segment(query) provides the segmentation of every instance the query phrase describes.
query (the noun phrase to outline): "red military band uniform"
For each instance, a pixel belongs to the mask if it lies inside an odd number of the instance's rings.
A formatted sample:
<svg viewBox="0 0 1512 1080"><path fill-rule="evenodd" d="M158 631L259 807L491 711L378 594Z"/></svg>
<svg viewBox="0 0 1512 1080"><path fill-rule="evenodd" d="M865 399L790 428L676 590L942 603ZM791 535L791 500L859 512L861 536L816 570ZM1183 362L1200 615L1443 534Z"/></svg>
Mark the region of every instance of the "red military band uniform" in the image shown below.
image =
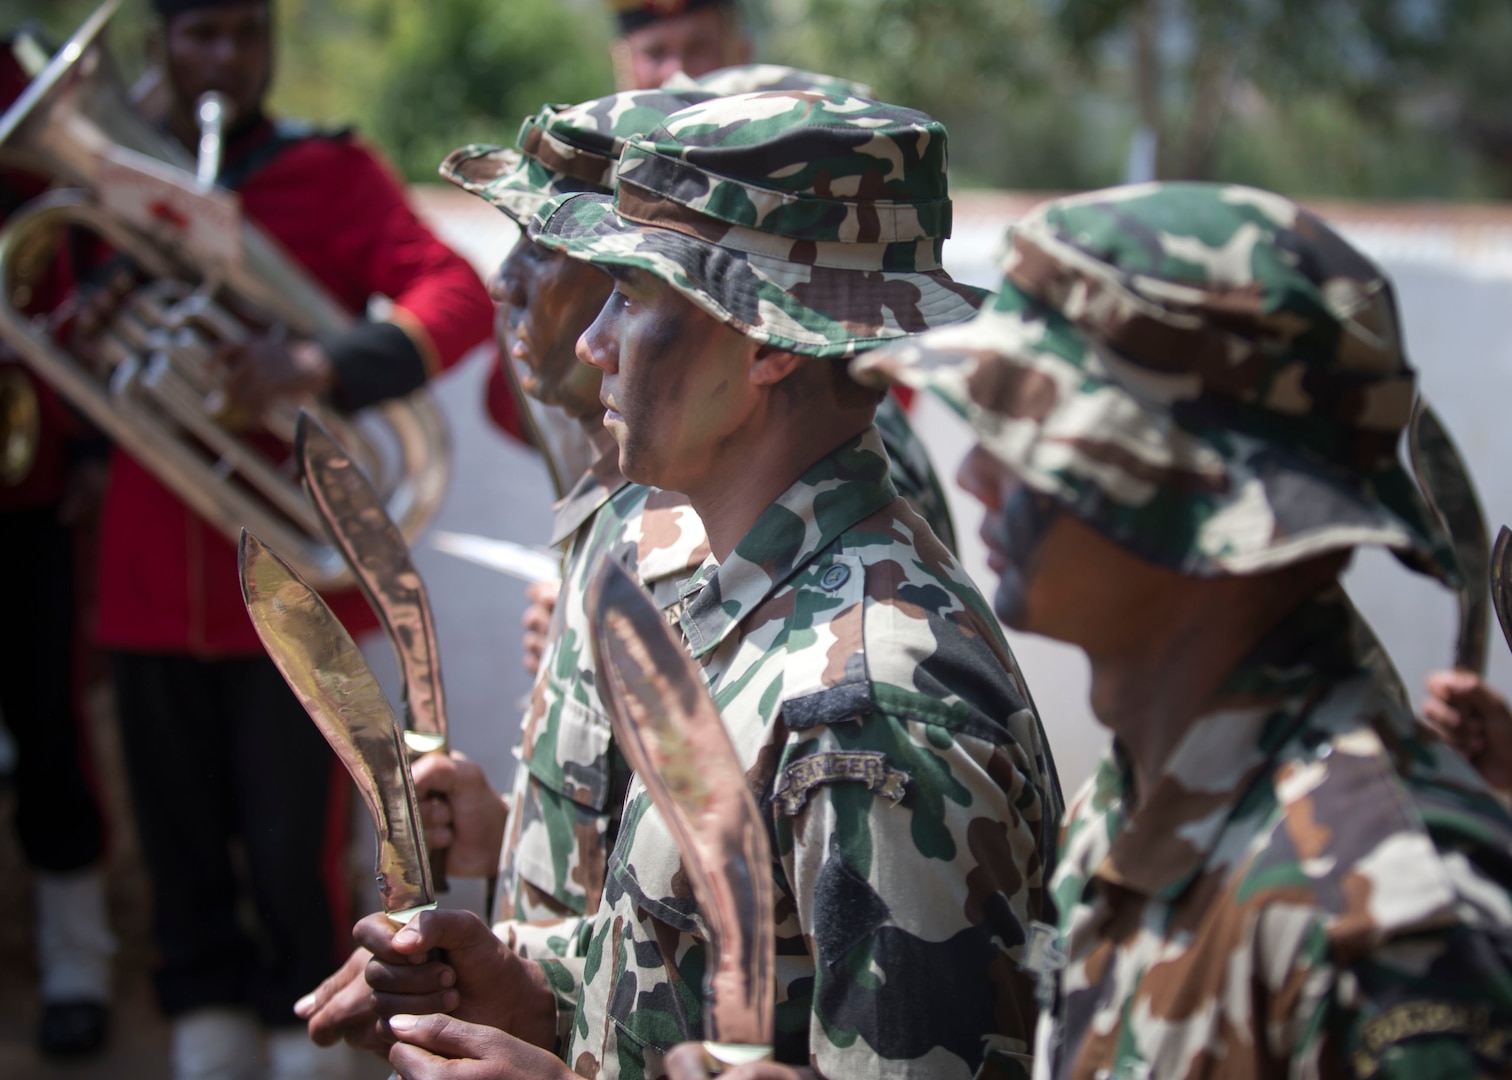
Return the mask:
<svg viewBox="0 0 1512 1080"><path fill-rule="evenodd" d="M408 207L400 184L373 154L348 137L320 135L283 142L271 123L235 140L225 170L233 176L244 162L255 166L239 189L246 214L319 280L348 312L361 313L374 293L394 300L393 321L413 343L419 364L412 373L386 356L387 372L364 372L362 355L343 357L337 348L338 402L362 404L418 386L425 376L452 364L492 332L492 307L480 280L468 264L431 234ZM240 596L234 546L125 453L117 451L103 519L98 632L100 643L110 649L214 657L264 655ZM328 596L331 606L353 631L377 625L359 592L352 590ZM279 144L270 161L257 161ZM361 387L365 378L377 380L373 387Z"/></svg>
<svg viewBox="0 0 1512 1080"><path fill-rule="evenodd" d="M209 1006L251 1011L261 1026L305 1044L292 1004L327 975L349 940L350 916L343 894L340 857L351 783L261 647L241 601L234 544L199 518L127 454L117 451L102 526L98 636L111 651L122 743L142 847L154 886L155 983L160 1007L176 1023ZM264 122L231 140L220 182L240 192L246 213L355 315L378 293L395 301L390 323L361 322L323 345L335 368L334 402L350 410L411 391L492 332L492 304L475 272L428 231L407 207L400 184L374 155L345 136L303 134ZM354 632L374 625L362 595L350 590L330 596L332 606ZM249 936L238 904L251 898L261 931ZM230 854L239 841L246 870Z"/></svg>

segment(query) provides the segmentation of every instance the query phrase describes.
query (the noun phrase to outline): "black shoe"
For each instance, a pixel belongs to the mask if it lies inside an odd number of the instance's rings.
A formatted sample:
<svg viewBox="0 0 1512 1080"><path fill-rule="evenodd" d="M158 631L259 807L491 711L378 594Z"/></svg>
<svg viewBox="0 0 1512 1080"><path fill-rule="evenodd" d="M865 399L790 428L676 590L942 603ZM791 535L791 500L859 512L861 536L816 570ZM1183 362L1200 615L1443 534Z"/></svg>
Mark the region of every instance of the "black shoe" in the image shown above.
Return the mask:
<svg viewBox="0 0 1512 1080"><path fill-rule="evenodd" d="M106 1005L96 1001L72 1001L45 1004L38 1030L38 1046L43 1055L61 1057L76 1057L95 1053L104 1046L108 1028L108 1011Z"/></svg>

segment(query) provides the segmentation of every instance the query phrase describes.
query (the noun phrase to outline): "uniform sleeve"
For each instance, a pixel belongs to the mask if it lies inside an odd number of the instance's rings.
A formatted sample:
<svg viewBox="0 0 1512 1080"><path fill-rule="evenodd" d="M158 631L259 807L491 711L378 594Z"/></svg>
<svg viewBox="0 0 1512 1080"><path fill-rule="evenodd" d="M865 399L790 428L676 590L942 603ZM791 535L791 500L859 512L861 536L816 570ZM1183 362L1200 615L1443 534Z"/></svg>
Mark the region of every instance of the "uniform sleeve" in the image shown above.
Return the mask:
<svg viewBox="0 0 1512 1080"><path fill-rule="evenodd" d="M1512 1075L1512 945L1505 930L1493 931L1462 925L1437 932L1407 935L1386 943L1341 973L1334 982L1325 1010L1328 1020L1318 1025L1318 1042L1327 1047L1329 1030L1339 1032L1338 1041L1323 1056L1342 1058L1350 1074L1360 1079L1411 1080L1422 1077L1455 1078L1504 1077Z"/></svg>
<svg viewBox="0 0 1512 1080"><path fill-rule="evenodd" d="M586 966L585 953L594 928L594 920L586 916L552 923L526 923L507 921L494 924L494 933L519 955L540 963L555 997L558 1045L563 1048L567 1046L577 1013L578 998Z"/></svg>
<svg viewBox="0 0 1512 1080"><path fill-rule="evenodd" d="M488 337L492 329L492 305L480 279L467 262L440 241L410 209L400 183L376 157L357 147L348 159L353 174L343 188L349 214L366 230L358 264L364 269L366 291L388 297L394 304L386 321L360 324L340 337L323 343L337 368L337 400L350 410L412 391Z"/></svg>
<svg viewBox="0 0 1512 1080"><path fill-rule="evenodd" d="M815 1069L826 1076L953 1077L1027 1077L1037 1012L1033 979L1018 967L1030 923L1041 915L1044 870L1037 844L1043 797L1011 750L922 720L875 713L863 721L831 725L791 736L776 776L773 805L779 858L791 889L797 915L779 928L778 950L803 947L796 935L812 939L815 972L808 1015L794 1015L804 989L780 986L778 1016L779 1061L784 1039L806 1036Z"/></svg>
<svg viewBox="0 0 1512 1080"><path fill-rule="evenodd" d="M524 958L540 961L550 959L568 959L581 956L587 931L593 920L586 916L577 916L553 921L539 921L501 920L493 925L494 933L514 951Z"/></svg>

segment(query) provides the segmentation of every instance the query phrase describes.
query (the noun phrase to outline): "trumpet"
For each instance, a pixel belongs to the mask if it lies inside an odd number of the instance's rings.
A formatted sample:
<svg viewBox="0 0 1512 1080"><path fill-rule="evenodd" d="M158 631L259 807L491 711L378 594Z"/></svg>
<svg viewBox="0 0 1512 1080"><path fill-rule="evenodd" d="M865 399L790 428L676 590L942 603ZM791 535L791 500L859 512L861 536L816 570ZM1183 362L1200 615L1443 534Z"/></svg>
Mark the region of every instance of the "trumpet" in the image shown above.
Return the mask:
<svg viewBox="0 0 1512 1080"><path fill-rule="evenodd" d="M121 0L107 0L52 58L0 120L0 161L51 178L61 187L24 205L0 230L0 338L69 402L233 543L244 527L256 533L320 588L348 584L350 574L298 484L292 450L274 462L260 450L262 430L291 446L299 407L311 408L367 473L406 540L412 541L438 511L451 469L445 424L433 399L423 390L347 418L315 402L283 402L256 418L235 417L225 408L225 372L215 359L221 348L263 335L324 339L352 326L352 317L251 222L236 221L233 259L189 248L180 234L111 212L102 196L102 178L112 162L126 157L167 175L187 191L205 192L213 185L226 102L200 102L205 123L198 168L178 144L135 112L100 35ZM140 278L91 337L90 348L69 348L61 339L71 312L66 305L42 315L32 310L66 237L92 236L129 261Z"/></svg>

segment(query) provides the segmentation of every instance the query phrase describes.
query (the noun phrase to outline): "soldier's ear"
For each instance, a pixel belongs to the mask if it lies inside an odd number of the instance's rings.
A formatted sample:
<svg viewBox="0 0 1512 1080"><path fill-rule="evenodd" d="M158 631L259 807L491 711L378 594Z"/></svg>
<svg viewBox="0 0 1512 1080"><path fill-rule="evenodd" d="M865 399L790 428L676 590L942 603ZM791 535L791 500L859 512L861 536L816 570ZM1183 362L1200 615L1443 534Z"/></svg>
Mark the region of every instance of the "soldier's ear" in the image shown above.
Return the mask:
<svg viewBox="0 0 1512 1080"><path fill-rule="evenodd" d="M803 356L768 345L757 345L753 344L753 353L749 370L752 383L761 386L772 386L784 380L796 370L807 358Z"/></svg>

